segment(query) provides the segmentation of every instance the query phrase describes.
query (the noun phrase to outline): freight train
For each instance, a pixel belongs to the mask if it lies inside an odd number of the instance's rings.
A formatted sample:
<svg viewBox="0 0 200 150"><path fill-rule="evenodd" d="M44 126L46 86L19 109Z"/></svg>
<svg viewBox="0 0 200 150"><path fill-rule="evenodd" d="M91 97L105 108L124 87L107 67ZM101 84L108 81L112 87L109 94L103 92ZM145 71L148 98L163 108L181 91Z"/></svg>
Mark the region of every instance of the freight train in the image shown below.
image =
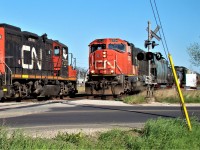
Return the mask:
<svg viewBox="0 0 200 150"><path fill-rule="evenodd" d="M147 84L149 80L148 71L148 61L145 60L148 56L144 55L144 60L141 61L138 60L138 54L146 54L143 50L135 47L134 44L130 43L127 41L117 38L107 38L103 39L97 39L89 44L89 67L88 80L85 84L85 90L86 94L93 95L112 95L116 96L122 94L137 93L143 90ZM168 61L161 56L163 55L158 56L153 54L153 58L151 61L151 66L150 70L152 77L151 81L157 85L165 85L172 84L172 75L168 66Z"/></svg>
<svg viewBox="0 0 200 150"><path fill-rule="evenodd" d="M56 40L48 39L46 33L41 36L30 32L23 31L19 28L11 25L5 24L0 24L0 101L4 101L8 99L13 99L20 100L27 97L33 97L38 98L51 97L53 96L62 98L63 96L68 95L73 96L77 91L76 83L77 79L76 75L77 73L74 66L68 64L68 47L62 43Z"/></svg>

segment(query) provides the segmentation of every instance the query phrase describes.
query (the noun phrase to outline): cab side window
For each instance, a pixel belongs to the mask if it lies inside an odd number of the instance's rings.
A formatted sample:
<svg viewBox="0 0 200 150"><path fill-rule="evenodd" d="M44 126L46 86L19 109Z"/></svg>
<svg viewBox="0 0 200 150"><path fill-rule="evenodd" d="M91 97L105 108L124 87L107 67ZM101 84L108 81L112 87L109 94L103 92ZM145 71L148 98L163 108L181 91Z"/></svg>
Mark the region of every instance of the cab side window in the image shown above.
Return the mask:
<svg viewBox="0 0 200 150"><path fill-rule="evenodd" d="M55 56L59 56L60 54L60 47L59 46L55 46L54 49L54 54Z"/></svg>

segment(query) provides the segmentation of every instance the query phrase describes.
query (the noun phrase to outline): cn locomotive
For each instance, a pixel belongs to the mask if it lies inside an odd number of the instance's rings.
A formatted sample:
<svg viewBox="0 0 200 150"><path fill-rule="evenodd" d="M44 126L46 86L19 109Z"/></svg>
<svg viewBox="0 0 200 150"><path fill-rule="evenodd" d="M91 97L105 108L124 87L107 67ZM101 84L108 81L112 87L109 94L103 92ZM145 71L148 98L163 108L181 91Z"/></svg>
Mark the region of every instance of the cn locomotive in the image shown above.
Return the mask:
<svg viewBox="0 0 200 150"><path fill-rule="evenodd" d="M23 31L19 28L11 25L5 24L0 24L0 100L4 101L8 99L16 98L18 100L28 97L42 98L45 97L61 97L67 95L73 96L77 91L76 83L77 79L76 75L77 73L74 66L68 64L68 47L58 41L47 38L47 33L40 36L31 32Z"/></svg>
<svg viewBox="0 0 200 150"><path fill-rule="evenodd" d="M93 95L112 95L116 96L122 94L137 93L144 89L148 79L148 61L139 61L137 58L138 53L145 52L140 49L135 47L134 44L130 43L127 41L117 38L106 38L104 39L97 39L89 44L89 68L88 79L85 84L85 88L86 94ZM168 61L161 57L159 61L155 58L151 60L151 73L154 77L152 79L154 83L161 85L161 84L165 84L165 85L169 83L169 72Z"/></svg>

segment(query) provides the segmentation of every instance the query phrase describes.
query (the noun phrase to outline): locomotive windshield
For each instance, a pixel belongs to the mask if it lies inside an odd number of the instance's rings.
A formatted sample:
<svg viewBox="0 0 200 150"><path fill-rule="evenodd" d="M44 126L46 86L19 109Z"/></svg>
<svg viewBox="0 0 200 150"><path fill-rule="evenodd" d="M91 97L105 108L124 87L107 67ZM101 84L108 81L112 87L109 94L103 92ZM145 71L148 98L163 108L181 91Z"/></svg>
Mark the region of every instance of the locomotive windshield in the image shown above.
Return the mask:
<svg viewBox="0 0 200 150"><path fill-rule="evenodd" d="M108 47L108 49L111 49L119 51L125 52L125 45L123 44L109 44Z"/></svg>
<svg viewBox="0 0 200 150"><path fill-rule="evenodd" d="M91 52L93 52L97 50L104 49L106 49L106 44L95 44L91 45Z"/></svg>

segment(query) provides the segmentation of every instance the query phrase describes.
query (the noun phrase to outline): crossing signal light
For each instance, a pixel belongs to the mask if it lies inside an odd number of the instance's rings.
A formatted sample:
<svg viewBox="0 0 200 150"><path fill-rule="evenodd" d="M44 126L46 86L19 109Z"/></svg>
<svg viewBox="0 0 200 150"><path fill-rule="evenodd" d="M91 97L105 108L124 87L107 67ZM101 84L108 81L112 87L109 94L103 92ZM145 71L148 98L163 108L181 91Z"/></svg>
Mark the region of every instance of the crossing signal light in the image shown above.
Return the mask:
<svg viewBox="0 0 200 150"><path fill-rule="evenodd" d="M151 42L147 40L146 39L144 44L145 48L147 48L147 46L151 44Z"/></svg>
<svg viewBox="0 0 200 150"><path fill-rule="evenodd" d="M159 52L155 54L157 60L161 60L162 56L163 55Z"/></svg>
<svg viewBox="0 0 200 150"><path fill-rule="evenodd" d="M159 45L158 43L157 45L155 41L152 41L152 48L153 50L155 46Z"/></svg>
<svg viewBox="0 0 200 150"><path fill-rule="evenodd" d="M137 59L141 61L142 60L144 60L144 53L141 52L137 54Z"/></svg>
<svg viewBox="0 0 200 150"><path fill-rule="evenodd" d="M154 56L154 53L150 52L147 52L146 55L146 60L152 60Z"/></svg>
<svg viewBox="0 0 200 150"><path fill-rule="evenodd" d="M155 53L149 52L144 53L146 52L141 52L137 54L137 60L141 61L144 60L144 61L153 60L154 58L155 57L158 61L162 59L163 58L161 53L159 52Z"/></svg>

